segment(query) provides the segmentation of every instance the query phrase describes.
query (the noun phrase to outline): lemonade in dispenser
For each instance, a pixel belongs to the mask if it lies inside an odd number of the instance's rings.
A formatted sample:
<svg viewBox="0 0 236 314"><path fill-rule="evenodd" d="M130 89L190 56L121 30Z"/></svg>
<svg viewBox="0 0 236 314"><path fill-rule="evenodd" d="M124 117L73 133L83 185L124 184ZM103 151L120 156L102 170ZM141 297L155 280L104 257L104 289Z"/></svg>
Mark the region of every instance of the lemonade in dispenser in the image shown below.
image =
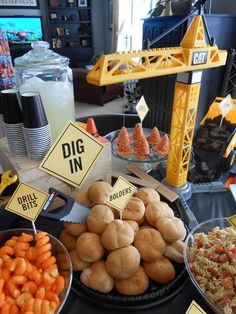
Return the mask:
<svg viewBox="0 0 236 314"><path fill-rule="evenodd" d="M25 92L39 92L40 94L47 118L51 128L53 142L57 138L69 120L74 122L75 118L74 98L73 87L73 81L72 70L68 67L69 59L56 53L49 49L49 43L42 41L38 41L31 44L33 49L22 56L15 59L15 73L17 86L21 94Z"/></svg>

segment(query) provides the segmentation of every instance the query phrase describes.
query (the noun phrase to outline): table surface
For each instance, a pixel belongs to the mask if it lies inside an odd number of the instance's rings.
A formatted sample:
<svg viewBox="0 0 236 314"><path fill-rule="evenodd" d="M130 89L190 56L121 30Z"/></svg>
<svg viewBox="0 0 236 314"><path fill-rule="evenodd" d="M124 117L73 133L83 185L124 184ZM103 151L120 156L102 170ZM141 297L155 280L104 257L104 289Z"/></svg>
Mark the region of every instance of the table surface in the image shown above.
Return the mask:
<svg viewBox="0 0 236 314"><path fill-rule="evenodd" d="M195 216L199 222L216 217L230 216L236 213L236 205L230 192L221 192L219 193L208 193L194 194L188 202L189 206L192 210ZM156 306L144 309L138 311L139 314L150 314L154 313L163 314L172 313L181 314L185 314L192 301L195 300L208 314L212 314L213 312L207 305L202 298L200 294L189 279L186 283L180 292L166 302ZM72 287L65 305L60 313L67 314L74 314L80 312L90 314L99 314L118 313L118 311L105 307L99 306L91 300L86 300L85 297L79 297L74 293ZM59 233L62 228L62 223L58 221L48 219L44 217L38 217L36 224L36 228L44 231L48 231L55 236L58 237ZM6 225L8 222L8 227L13 228L31 228L30 222L20 217L14 218L14 221L11 215L11 220L8 216L9 221L5 219L1 219L0 224L0 229L6 229ZM132 312L130 308L126 310L121 309L123 314ZM135 314L137 311L133 311Z"/></svg>

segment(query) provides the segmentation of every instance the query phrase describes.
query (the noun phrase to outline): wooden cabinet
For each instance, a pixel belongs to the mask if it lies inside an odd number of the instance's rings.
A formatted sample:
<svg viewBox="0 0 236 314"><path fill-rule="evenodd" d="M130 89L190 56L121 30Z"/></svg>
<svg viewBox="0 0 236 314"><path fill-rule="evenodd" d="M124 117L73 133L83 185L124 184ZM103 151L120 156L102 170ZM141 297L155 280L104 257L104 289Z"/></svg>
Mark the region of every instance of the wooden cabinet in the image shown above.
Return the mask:
<svg viewBox="0 0 236 314"><path fill-rule="evenodd" d="M49 1L46 10L49 33L49 40L51 48L56 52L69 58L71 67L78 67L89 63L89 61L93 55L92 27L91 16L91 9L92 11L90 0L84 1L80 1L76 0L72 1L64 0L58 1Z"/></svg>

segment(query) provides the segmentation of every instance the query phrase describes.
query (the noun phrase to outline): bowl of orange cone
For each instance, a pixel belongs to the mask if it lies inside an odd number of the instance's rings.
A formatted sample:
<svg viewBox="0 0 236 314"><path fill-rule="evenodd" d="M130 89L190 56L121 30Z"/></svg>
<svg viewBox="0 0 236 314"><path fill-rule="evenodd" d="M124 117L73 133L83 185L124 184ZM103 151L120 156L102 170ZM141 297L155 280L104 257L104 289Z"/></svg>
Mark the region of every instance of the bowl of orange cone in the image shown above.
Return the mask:
<svg viewBox="0 0 236 314"><path fill-rule="evenodd" d="M44 313L51 314L60 312L68 296L72 279L72 267L70 257L66 249L62 243L54 237L46 232L38 231L35 236L33 229L13 229L0 232L0 306L1 312L12 313L25 313L29 314L40 313Z"/></svg>

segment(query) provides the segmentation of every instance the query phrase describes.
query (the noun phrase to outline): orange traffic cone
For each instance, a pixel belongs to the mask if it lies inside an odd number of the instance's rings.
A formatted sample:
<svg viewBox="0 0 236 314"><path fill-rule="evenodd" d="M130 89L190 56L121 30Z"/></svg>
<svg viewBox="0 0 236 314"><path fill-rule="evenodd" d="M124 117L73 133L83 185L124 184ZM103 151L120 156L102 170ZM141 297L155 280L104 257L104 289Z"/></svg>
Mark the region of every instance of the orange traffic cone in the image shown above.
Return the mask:
<svg viewBox="0 0 236 314"><path fill-rule="evenodd" d="M148 159L148 158L150 154L149 146L147 141L145 137L143 136L144 137L140 137L138 141L138 147L136 147L136 149L135 153L138 159L142 160L147 159Z"/></svg>
<svg viewBox="0 0 236 314"><path fill-rule="evenodd" d="M157 145L156 145L153 147L154 151L158 153L158 154L162 156L166 156L168 153L170 144L168 135L165 134L161 139L161 142Z"/></svg>
<svg viewBox="0 0 236 314"><path fill-rule="evenodd" d="M161 141L161 137L158 129L156 128L158 127L154 127L151 132L150 136L147 137L148 142L151 144L156 145L160 143Z"/></svg>
<svg viewBox="0 0 236 314"><path fill-rule="evenodd" d="M226 181L224 185L225 188L228 189L230 188L228 187L232 184L236 184L236 176L232 177L229 177Z"/></svg>
<svg viewBox="0 0 236 314"><path fill-rule="evenodd" d="M130 141L129 136L127 130L122 128L124 130L120 133L124 135L122 136L120 136L119 141L117 143L116 151L118 155L128 155L132 153L130 145Z"/></svg>
<svg viewBox="0 0 236 314"><path fill-rule="evenodd" d="M117 138L116 144L119 146L120 140L121 142L123 137L128 137L129 135L128 136L128 132L126 128L126 127L123 126L121 129Z"/></svg>
<svg viewBox="0 0 236 314"><path fill-rule="evenodd" d="M86 127L86 131L90 134L96 138L97 138L100 142L105 143L109 141L105 138L99 135L97 130L96 125L93 118L89 118L87 121Z"/></svg>
<svg viewBox="0 0 236 314"><path fill-rule="evenodd" d="M131 136L131 139L135 141L140 137L143 136L143 131L141 123L136 123L135 126L133 133Z"/></svg>
<svg viewBox="0 0 236 314"><path fill-rule="evenodd" d="M86 127L86 131L95 137L98 137L99 136L95 123L93 118L88 118Z"/></svg>

